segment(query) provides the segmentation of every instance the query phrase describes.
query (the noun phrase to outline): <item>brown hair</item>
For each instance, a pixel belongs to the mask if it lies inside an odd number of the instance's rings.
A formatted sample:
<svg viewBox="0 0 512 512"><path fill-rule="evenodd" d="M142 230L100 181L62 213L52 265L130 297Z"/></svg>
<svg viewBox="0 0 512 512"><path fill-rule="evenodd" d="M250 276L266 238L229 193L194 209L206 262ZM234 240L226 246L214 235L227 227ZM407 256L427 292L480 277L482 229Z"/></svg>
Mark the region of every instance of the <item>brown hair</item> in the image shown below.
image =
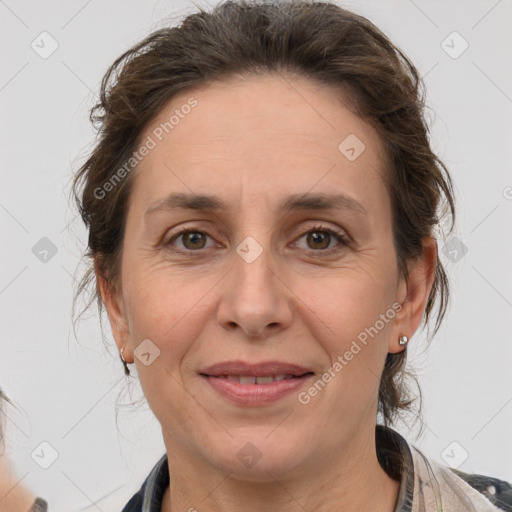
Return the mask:
<svg viewBox="0 0 512 512"><path fill-rule="evenodd" d="M102 80L99 102L91 109L90 120L99 130L99 142L73 179L73 194L82 218L89 232L87 257L97 261L99 270L113 291L118 288L124 229L133 177L131 172L111 190L107 199L97 197L97 192L130 158L136 149L139 137L148 124L177 93L237 75L246 76L256 73L285 73L311 79L349 96L349 108L377 129L387 151L386 185L392 202L393 234L399 272L407 279L407 262L423 253L422 239L435 231L444 215L451 216L453 229L455 212L452 182L446 167L430 148L428 127L424 117L424 85L415 67L402 52L371 22L332 3L321 1L224 1L209 12L202 9L184 19L180 26L163 28L154 32L120 56L109 68ZM404 382L404 375L415 376L405 371L406 353L387 355L379 390L379 410L387 426L416 402ZM424 321L428 327L436 301L438 308L433 335L437 332L448 307L449 287L447 276L438 255L434 282L425 308ZM94 267L91 263L75 293L74 301L95 280ZM101 321L102 301L97 283L86 309L96 300Z"/></svg>

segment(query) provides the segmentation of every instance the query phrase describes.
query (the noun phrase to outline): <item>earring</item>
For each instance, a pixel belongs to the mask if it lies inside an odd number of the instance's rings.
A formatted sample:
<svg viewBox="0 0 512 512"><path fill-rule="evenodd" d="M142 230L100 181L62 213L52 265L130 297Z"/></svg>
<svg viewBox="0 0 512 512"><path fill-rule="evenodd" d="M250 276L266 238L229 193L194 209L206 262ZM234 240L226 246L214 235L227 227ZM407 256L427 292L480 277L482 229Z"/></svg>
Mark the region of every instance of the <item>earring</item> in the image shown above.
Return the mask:
<svg viewBox="0 0 512 512"><path fill-rule="evenodd" d="M407 336L401 336L399 339L399 345L401 345L402 346L407 344L409 340L408 340Z"/></svg>
<svg viewBox="0 0 512 512"><path fill-rule="evenodd" d="M124 371L126 376L130 375L130 371L127 364L126 360L125 360L123 355L123 351L125 347L122 347L120 351L120 357L122 362L124 366Z"/></svg>

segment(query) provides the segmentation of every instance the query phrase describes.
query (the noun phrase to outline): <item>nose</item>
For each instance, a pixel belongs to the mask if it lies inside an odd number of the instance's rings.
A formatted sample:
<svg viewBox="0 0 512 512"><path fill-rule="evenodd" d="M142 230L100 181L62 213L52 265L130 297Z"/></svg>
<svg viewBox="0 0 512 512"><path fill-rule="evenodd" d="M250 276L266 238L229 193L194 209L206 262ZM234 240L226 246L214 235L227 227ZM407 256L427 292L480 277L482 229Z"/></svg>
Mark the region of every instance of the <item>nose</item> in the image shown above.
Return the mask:
<svg viewBox="0 0 512 512"><path fill-rule="evenodd" d="M218 312L218 320L221 326L230 331L241 328L247 337L266 337L290 326L293 318L293 308L294 294L286 283L286 278L272 257L268 248L259 244L249 237L248 242L240 244L233 256L233 265L232 269L222 283L222 297Z"/></svg>

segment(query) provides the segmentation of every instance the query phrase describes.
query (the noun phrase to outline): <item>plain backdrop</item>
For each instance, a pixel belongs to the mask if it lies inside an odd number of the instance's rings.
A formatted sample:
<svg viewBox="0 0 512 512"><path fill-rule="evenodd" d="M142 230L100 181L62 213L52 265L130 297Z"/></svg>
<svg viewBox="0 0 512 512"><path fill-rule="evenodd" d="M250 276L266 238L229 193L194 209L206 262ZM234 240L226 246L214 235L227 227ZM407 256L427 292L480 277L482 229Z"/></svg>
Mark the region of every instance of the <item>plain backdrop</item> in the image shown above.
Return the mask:
<svg viewBox="0 0 512 512"><path fill-rule="evenodd" d="M160 428L146 404L135 408L129 405L143 395L136 384L129 393L107 320L104 325L108 350L103 343L95 309L80 323L75 340L71 319L72 293L81 269L77 267L88 236L68 199L70 179L93 145L93 132L88 119L103 74L116 57L147 34L196 10L192 2L107 0L26 1L0 0L0 101L1 159L0 214L1 230L0 295L1 316L0 385L19 408L7 407L4 423L7 439L6 450L23 482L50 503L51 511L90 510L119 510L136 491L164 450ZM424 330L413 335L409 348L409 363L417 369L424 396L425 433L418 440L405 424L396 428L430 457L445 463L452 457L463 471L485 474L512 481L512 345L511 341L512 313L512 153L512 4L511 0L449 1L404 0L398 1L348 1L340 4L368 17L407 53L426 80L432 146L449 168L456 185L459 220L451 245L439 249L451 279L453 298L446 321L427 352L422 352L426 336ZM40 52L52 50L52 44L59 47L44 59Z"/></svg>

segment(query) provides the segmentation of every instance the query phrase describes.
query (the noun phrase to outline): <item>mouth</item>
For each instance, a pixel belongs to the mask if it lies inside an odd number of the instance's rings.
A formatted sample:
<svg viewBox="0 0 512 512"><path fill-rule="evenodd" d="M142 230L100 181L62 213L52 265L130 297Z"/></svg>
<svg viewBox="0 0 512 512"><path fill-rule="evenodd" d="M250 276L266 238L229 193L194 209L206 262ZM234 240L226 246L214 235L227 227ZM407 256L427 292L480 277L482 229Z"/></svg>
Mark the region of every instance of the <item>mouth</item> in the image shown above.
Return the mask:
<svg viewBox="0 0 512 512"><path fill-rule="evenodd" d="M266 383L300 377L305 375L314 373L311 369L294 363L290 363L276 360L264 361L257 363L251 363L241 360L231 360L217 363L200 370L199 374L204 376L235 380L241 383L253 384L258 383Z"/></svg>
<svg viewBox="0 0 512 512"><path fill-rule="evenodd" d="M262 376L246 375L218 375L214 376L202 373L198 374L218 396L239 407L255 407L268 406L280 400L299 392L305 386L306 386L314 374L313 372L307 372L301 375L279 374Z"/></svg>
<svg viewBox="0 0 512 512"><path fill-rule="evenodd" d="M238 406L253 407L269 405L290 395L304 387L315 374L311 369L297 364L274 360L257 363L251 363L239 360L217 363L198 372L200 377L205 380L213 391L223 398Z"/></svg>
<svg viewBox="0 0 512 512"><path fill-rule="evenodd" d="M266 384L270 384L277 381L287 380L294 379L299 379L311 375L315 374L312 372L307 372L301 375L283 374L279 374L263 376L245 375L212 375L201 373L199 374L205 377L211 377L217 379L222 379L232 381L243 385Z"/></svg>

